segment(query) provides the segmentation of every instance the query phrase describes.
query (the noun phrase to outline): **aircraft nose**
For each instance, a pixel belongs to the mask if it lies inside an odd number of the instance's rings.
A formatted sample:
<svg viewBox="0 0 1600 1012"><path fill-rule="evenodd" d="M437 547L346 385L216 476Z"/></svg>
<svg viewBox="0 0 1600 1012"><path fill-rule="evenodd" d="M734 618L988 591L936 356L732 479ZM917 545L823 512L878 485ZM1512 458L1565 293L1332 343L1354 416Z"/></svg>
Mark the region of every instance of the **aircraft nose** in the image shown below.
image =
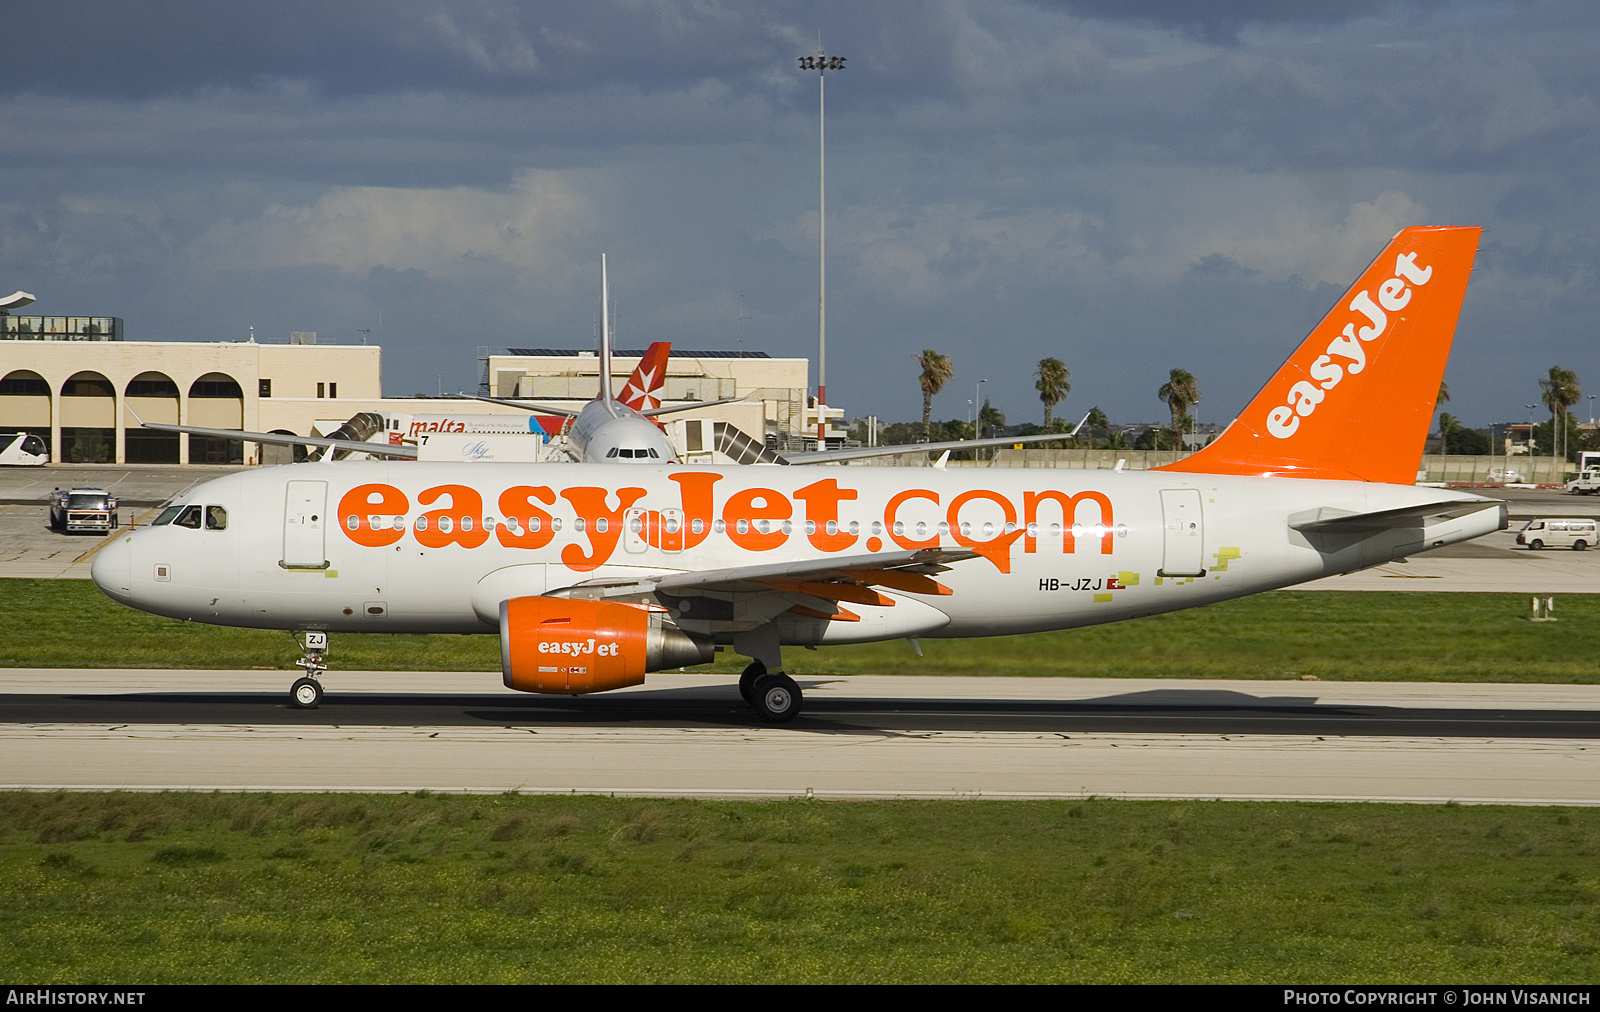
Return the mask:
<svg viewBox="0 0 1600 1012"><path fill-rule="evenodd" d="M119 601L127 604L131 599L131 572L132 554L131 543L132 535L122 534L116 536L96 553L91 566L91 579L102 592Z"/></svg>

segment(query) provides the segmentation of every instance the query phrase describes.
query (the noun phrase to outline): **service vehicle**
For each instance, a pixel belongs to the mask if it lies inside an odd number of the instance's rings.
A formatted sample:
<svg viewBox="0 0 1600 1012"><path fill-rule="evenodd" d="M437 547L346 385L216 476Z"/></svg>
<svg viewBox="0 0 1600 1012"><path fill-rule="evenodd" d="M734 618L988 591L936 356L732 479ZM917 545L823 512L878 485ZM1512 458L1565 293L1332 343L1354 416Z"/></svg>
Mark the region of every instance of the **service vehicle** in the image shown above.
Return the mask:
<svg viewBox="0 0 1600 1012"><path fill-rule="evenodd" d="M48 462L49 452L42 437L25 432L0 432L0 465L27 466L42 466Z"/></svg>
<svg viewBox="0 0 1600 1012"><path fill-rule="evenodd" d="M83 487L69 490L55 489L50 496L50 524L53 529L73 533L86 531L107 534L118 527L118 500L103 489Z"/></svg>
<svg viewBox="0 0 1600 1012"><path fill-rule="evenodd" d="M1595 543L1598 525L1596 519L1568 518L1547 518L1530 520L1516 536L1516 544L1527 546L1531 550L1540 550L1546 547L1569 547L1580 552Z"/></svg>
<svg viewBox="0 0 1600 1012"><path fill-rule="evenodd" d="M1570 493L1577 494L1593 494L1600 491L1600 468L1581 471L1578 476L1565 484L1565 490Z"/></svg>

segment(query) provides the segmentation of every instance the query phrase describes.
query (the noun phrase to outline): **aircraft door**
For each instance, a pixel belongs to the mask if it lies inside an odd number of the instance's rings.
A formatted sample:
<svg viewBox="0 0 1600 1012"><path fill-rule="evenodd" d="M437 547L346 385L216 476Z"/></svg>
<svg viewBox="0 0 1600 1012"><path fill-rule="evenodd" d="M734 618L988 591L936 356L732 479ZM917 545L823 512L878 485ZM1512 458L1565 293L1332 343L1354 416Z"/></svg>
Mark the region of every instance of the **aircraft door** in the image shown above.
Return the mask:
<svg viewBox="0 0 1600 1012"><path fill-rule="evenodd" d="M1160 492L1162 507L1164 534L1164 562L1158 575L1166 577L1191 577L1204 575L1204 546L1201 492L1197 489L1165 489Z"/></svg>
<svg viewBox="0 0 1600 1012"><path fill-rule="evenodd" d="M293 480L287 484L282 566L293 568L324 568L328 566L325 545L327 483L322 481Z"/></svg>
<svg viewBox="0 0 1600 1012"><path fill-rule="evenodd" d="M659 543L662 550L668 552L677 552L682 550L684 542L684 521L682 511L678 509L665 509L660 511L661 521L661 530Z"/></svg>
<svg viewBox="0 0 1600 1012"><path fill-rule="evenodd" d="M651 518L647 511L640 509L629 509L625 515L623 540L624 550L630 554L643 554L648 546Z"/></svg>

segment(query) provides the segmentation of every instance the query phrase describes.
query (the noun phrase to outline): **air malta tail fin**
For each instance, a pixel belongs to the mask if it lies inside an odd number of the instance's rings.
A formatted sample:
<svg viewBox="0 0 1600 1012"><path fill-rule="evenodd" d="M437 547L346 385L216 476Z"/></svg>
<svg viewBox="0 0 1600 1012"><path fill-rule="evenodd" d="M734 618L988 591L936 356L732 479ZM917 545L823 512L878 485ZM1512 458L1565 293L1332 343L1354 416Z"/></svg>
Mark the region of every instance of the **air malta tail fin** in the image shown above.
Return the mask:
<svg viewBox="0 0 1600 1012"><path fill-rule="evenodd" d="M660 407L663 387L671 346L670 342L657 342L650 345L626 384L619 399L626 406L641 412Z"/></svg>
<svg viewBox="0 0 1600 1012"><path fill-rule="evenodd" d="M1416 475L1481 231L1478 227L1412 227L1399 233L1219 439L1190 456L1157 471L1314 478L1412 484Z"/></svg>

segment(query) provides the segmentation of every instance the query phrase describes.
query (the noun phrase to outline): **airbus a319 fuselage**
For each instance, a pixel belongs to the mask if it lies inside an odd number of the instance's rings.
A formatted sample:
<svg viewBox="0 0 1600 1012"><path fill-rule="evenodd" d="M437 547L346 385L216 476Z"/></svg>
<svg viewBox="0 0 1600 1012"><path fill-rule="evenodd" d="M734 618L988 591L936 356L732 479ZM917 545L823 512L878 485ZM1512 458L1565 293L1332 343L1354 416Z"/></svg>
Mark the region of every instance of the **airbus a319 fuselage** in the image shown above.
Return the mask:
<svg viewBox="0 0 1600 1012"><path fill-rule="evenodd" d="M932 580L949 592L911 593L875 586L884 603L831 602L820 583L813 594L752 584L742 591L703 587L655 595L684 631L732 645L735 635L776 620L784 644L844 643L900 637L981 636L1070 628L1180 609L1360 569L1501 528L1501 504L1464 493L1362 483L1112 471L960 470L850 467L819 479L817 470L616 466L475 464L468 485L457 464L358 462L331 471L311 464L240 473L206 483L174 500L169 512L197 506L199 526L166 522L107 546L94 559L94 579L109 595L150 612L228 625L355 632L498 632L500 601L682 573L699 574L777 564L855 563L883 553L960 552L1005 540L1003 548L949 565ZM1448 503L1472 512L1372 531L1297 531L1295 522Z"/></svg>
<svg viewBox="0 0 1600 1012"><path fill-rule="evenodd" d="M317 705L325 634L363 631L499 633L505 684L533 692L584 693L637 684L651 671L709 661L721 645L753 658L739 683L746 700L768 721L790 720L800 709L801 689L781 671L783 647L885 640L1013 634L1086 626L1191 607L1369 567L1503 528L1504 504L1474 495L1412 485L1481 230L1473 228L1414 228L1401 231L1218 440L1193 455L1153 471L658 466L650 463L510 464L354 463L335 468L301 465L234 474L199 486L176 499L149 528L107 545L95 558L92 576L105 593L134 607L186 620L302 631L308 636L307 674L291 691L297 705Z"/></svg>

